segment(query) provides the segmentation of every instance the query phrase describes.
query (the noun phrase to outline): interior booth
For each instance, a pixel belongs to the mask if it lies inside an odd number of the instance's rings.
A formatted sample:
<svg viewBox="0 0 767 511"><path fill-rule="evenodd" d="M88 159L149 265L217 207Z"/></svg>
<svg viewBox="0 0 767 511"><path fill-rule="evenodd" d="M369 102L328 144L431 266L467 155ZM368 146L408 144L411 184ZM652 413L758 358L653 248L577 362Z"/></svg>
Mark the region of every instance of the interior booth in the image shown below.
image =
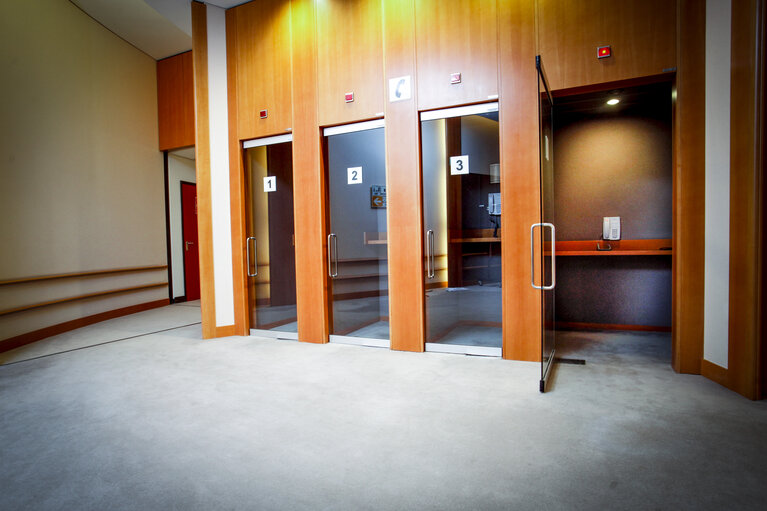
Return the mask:
<svg viewBox="0 0 767 511"><path fill-rule="evenodd" d="M323 146L326 172L327 210L327 254L330 324L329 341L379 347L390 347L388 283L386 171L384 119L357 123L325 128L323 132Z"/></svg>
<svg viewBox="0 0 767 511"><path fill-rule="evenodd" d="M243 143L246 205L246 246L248 307L252 334L292 339L297 339L296 287L293 190L292 134L250 140Z"/></svg>
<svg viewBox="0 0 767 511"><path fill-rule="evenodd" d="M426 351L470 354L501 357L502 350L501 252L502 248L500 183L498 102L422 112L420 116L421 134L425 301L426 323Z"/></svg>

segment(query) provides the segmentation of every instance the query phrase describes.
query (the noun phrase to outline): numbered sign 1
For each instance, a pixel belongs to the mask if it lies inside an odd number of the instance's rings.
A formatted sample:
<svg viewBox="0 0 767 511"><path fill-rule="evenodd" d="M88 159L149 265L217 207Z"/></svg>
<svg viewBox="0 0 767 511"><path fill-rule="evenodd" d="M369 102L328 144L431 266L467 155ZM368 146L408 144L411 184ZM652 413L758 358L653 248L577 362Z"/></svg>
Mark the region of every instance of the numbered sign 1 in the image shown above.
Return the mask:
<svg viewBox="0 0 767 511"><path fill-rule="evenodd" d="M276 191L276 176L271 176L267 177L264 177L264 192L272 192Z"/></svg>
<svg viewBox="0 0 767 511"><path fill-rule="evenodd" d="M450 165L451 175L456 175L469 174L469 155L463 155L457 156L450 157Z"/></svg>
<svg viewBox="0 0 767 511"><path fill-rule="evenodd" d="M362 184L362 167L350 167L352 168L347 168L348 184Z"/></svg>

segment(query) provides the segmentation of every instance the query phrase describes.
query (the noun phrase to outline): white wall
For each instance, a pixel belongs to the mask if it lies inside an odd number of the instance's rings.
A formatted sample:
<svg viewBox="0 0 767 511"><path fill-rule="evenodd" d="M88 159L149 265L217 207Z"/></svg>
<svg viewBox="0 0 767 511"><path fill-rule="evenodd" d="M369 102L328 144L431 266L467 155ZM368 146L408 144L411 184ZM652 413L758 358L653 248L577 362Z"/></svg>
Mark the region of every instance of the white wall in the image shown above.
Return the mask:
<svg viewBox="0 0 767 511"><path fill-rule="evenodd" d="M184 245L182 223L181 194L181 181L196 183L195 160L169 153L168 162L168 191L171 257L173 298L185 296L184 259Z"/></svg>
<svg viewBox="0 0 767 511"><path fill-rule="evenodd" d="M731 61L731 0L706 0L706 55L705 180L705 280L704 303L704 359L727 369L728 363L729 286L730 158L730 83Z"/></svg>
<svg viewBox="0 0 767 511"><path fill-rule="evenodd" d="M166 264L163 169L162 155L158 150L156 76L156 62L101 26L71 3L63 0L37 0L29 2L3 2L0 24L0 67L3 73L0 85L0 240L0 280L50 274ZM75 302L0 316L0 339L112 309L167 298L167 288L162 288ZM23 285L0 286L0 310L69 296L157 282L167 282L167 271L118 275L106 278L68 279Z"/></svg>
<svg viewBox="0 0 767 511"><path fill-rule="evenodd" d="M228 138L228 125L225 10L207 3L207 30L210 148L213 252L216 326L234 325L234 298L231 230Z"/></svg>

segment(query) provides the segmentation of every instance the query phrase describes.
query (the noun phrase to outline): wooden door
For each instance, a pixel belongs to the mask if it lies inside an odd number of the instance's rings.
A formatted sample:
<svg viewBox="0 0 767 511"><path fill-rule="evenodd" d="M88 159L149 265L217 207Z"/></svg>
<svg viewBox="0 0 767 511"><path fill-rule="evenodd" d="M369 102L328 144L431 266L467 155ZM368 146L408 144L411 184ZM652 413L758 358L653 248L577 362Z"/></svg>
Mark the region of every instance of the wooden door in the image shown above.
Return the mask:
<svg viewBox="0 0 767 511"><path fill-rule="evenodd" d="M182 208L182 229L184 245L184 270L185 294L187 301L197 300L200 299L200 281L198 239L197 206L196 184L183 182L181 184Z"/></svg>
<svg viewBox="0 0 767 511"><path fill-rule="evenodd" d="M427 110L457 105L487 101L498 97L498 65L497 8L495 0L453 0L446 2L439 0L417 0L416 5L416 37L418 80L418 110ZM460 74L460 82L452 83L453 74Z"/></svg>
<svg viewBox="0 0 767 511"><path fill-rule="evenodd" d="M319 119L321 126L354 122L383 116L383 59L381 13L382 9L381 0L361 0L353 2L346 0L329 0L317 3L318 63L317 67L318 75ZM354 95L349 102L346 97L349 92Z"/></svg>

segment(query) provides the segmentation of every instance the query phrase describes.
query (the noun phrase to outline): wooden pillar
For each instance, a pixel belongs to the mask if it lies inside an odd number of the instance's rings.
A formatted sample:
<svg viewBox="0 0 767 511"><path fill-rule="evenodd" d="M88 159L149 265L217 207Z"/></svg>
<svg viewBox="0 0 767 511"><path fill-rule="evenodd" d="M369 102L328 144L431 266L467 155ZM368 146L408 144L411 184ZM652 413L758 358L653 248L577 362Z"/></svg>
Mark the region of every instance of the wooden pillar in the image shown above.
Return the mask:
<svg viewBox="0 0 767 511"><path fill-rule="evenodd" d="M384 85L386 92L385 110L386 128L387 200L390 324L391 349L405 351L424 351L424 273L421 186L419 121L416 98L415 7L414 0L388 0L383 3ZM410 76L412 99L392 102L388 101L388 81L392 78Z"/></svg>

